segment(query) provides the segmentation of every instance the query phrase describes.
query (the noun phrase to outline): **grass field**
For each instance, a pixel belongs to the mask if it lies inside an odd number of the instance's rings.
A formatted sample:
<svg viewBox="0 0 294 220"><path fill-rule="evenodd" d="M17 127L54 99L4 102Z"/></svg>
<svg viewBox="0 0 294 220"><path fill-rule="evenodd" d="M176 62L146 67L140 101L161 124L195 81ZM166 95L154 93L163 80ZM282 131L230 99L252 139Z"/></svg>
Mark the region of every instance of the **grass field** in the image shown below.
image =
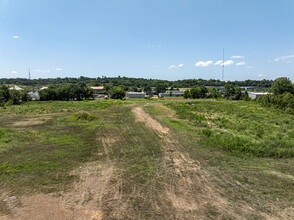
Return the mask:
<svg viewBox="0 0 294 220"><path fill-rule="evenodd" d="M263 108L253 102L214 100L159 99L153 100L62 102L32 102L0 109L0 219L31 219L32 215L55 219L142 219L217 219L267 219L271 218L290 219L294 216L294 178L294 117L277 110ZM11 202L5 199L12 196L17 196ZM58 213L57 218L53 217L51 212Z"/></svg>

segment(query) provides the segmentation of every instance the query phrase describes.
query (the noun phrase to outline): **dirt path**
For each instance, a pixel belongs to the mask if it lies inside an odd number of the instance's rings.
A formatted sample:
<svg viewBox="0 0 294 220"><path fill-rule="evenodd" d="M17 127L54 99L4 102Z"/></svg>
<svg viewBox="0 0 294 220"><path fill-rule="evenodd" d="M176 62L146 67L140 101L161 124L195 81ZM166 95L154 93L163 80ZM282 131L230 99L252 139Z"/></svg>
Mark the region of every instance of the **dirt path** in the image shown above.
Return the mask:
<svg viewBox="0 0 294 220"><path fill-rule="evenodd" d="M223 195L224 192L214 184L209 181L209 175L198 161L192 160L187 153L182 153L183 146L171 136L169 129L161 125L159 122L152 118L140 107L137 107L132 110L137 120L138 121L144 123L150 129L154 130L163 140L164 144L163 146L165 158L164 164L165 164L166 181L164 183L165 192L162 198L169 201L172 205L175 219L206 219L215 216L219 219L246 219L259 216L259 218L272 219L279 219L264 213L259 212L247 204L242 202L234 203L228 201Z"/></svg>
<svg viewBox="0 0 294 220"><path fill-rule="evenodd" d="M103 219L104 216L103 209L105 205L115 198L109 198L109 195L117 195L118 189L110 183L114 175L115 169L113 165L107 156L112 145L116 140L109 137L104 137L102 141L107 160L103 163L96 162L87 163L70 173L70 175L74 175L78 177L78 180L73 183L73 185L69 191L56 194L45 194L41 193L30 196L23 196L17 199L17 197L10 202L7 203L10 214L6 216L0 216L0 220L13 220L17 219L22 220L71 220L75 219L80 220L98 220Z"/></svg>

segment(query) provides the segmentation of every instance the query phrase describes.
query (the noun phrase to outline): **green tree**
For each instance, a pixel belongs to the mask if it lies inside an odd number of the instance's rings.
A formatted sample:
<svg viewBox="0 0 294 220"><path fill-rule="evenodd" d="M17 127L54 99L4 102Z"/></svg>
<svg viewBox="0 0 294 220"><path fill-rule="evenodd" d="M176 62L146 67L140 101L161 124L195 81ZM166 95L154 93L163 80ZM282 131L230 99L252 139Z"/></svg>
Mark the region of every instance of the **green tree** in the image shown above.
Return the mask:
<svg viewBox="0 0 294 220"><path fill-rule="evenodd" d="M231 84L226 84L224 87L224 96L228 98L234 96L235 92L235 87Z"/></svg>
<svg viewBox="0 0 294 220"><path fill-rule="evenodd" d="M282 94L288 92L294 94L294 88L292 83L291 80L285 77L281 77L279 78L278 78L273 82L272 87L273 93L276 95Z"/></svg>
<svg viewBox="0 0 294 220"><path fill-rule="evenodd" d="M0 88L0 106L4 106L9 99L10 97L10 92L8 86L4 85L3 84Z"/></svg>
<svg viewBox="0 0 294 220"><path fill-rule="evenodd" d="M123 99L125 97L126 93L124 89L123 88L118 86L119 87L113 87L110 91L110 97L114 99Z"/></svg>
<svg viewBox="0 0 294 220"><path fill-rule="evenodd" d="M148 86L144 86L143 89L144 92L151 92L152 90L151 86L147 85Z"/></svg>
<svg viewBox="0 0 294 220"><path fill-rule="evenodd" d="M155 89L156 94L163 93L166 91L166 86L164 84L160 83L159 85L158 83Z"/></svg>
<svg viewBox="0 0 294 220"><path fill-rule="evenodd" d="M10 93L8 103L12 105L17 105L21 104L22 100L22 98L21 91L15 90L10 90Z"/></svg>
<svg viewBox="0 0 294 220"><path fill-rule="evenodd" d="M188 89L184 91L183 97L186 99L191 98L191 96L190 89Z"/></svg>

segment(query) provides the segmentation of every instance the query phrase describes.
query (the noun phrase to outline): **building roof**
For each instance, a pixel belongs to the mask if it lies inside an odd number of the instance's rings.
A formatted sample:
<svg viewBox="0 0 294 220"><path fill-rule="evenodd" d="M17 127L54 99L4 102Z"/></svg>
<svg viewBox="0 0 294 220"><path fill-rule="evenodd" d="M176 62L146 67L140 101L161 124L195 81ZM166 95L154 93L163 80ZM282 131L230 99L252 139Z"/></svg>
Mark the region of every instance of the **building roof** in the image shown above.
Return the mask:
<svg viewBox="0 0 294 220"><path fill-rule="evenodd" d="M97 90L104 90L105 87L103 86L93 86L89 88L92 88L90 89Z"/></svg>
<svg viewBox="0 0 294 220"><path fill-rule="evenodd" d="M23 89L17 86L13 86L13 87L8 88L11 90L23 90Z"/></svg>
<svg viewBox="0 0 294 220"><path fill-rule="evenodd" d="M144 94L145 96L145 93L143 92L127 92L127 94L133 94L131 95L140 94Z"/></svg>
<svg viewBox="0 0 294 220"><path fill-rule="evenodd" d="M248 94L261 95L271 94L272 93L266 92L248 92Z"/></svg>
<svg viewBox="0 0 294 220"><path fill-rule="evenodd" d="M41 90L48 89L48 87L44 87L46 86L43 87L38 90Z"/></svg>

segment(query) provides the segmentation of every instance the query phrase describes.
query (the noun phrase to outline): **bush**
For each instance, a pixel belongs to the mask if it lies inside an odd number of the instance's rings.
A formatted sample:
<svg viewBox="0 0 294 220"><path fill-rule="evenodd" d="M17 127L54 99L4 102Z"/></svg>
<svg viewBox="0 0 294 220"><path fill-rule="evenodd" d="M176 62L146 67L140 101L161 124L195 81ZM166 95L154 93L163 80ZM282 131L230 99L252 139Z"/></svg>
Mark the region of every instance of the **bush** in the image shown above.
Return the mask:
<svg viewBox="0 0 294 220"><path fill-rule="evenodd" d="M288 92L285 92L287 93L277 95L273 95L271 94L261 97L263 98L258 99L258 101L262 106L267 107L273 107L281 109L286 111L287 113L292 114L294 113L294 95Z"/></svg>

